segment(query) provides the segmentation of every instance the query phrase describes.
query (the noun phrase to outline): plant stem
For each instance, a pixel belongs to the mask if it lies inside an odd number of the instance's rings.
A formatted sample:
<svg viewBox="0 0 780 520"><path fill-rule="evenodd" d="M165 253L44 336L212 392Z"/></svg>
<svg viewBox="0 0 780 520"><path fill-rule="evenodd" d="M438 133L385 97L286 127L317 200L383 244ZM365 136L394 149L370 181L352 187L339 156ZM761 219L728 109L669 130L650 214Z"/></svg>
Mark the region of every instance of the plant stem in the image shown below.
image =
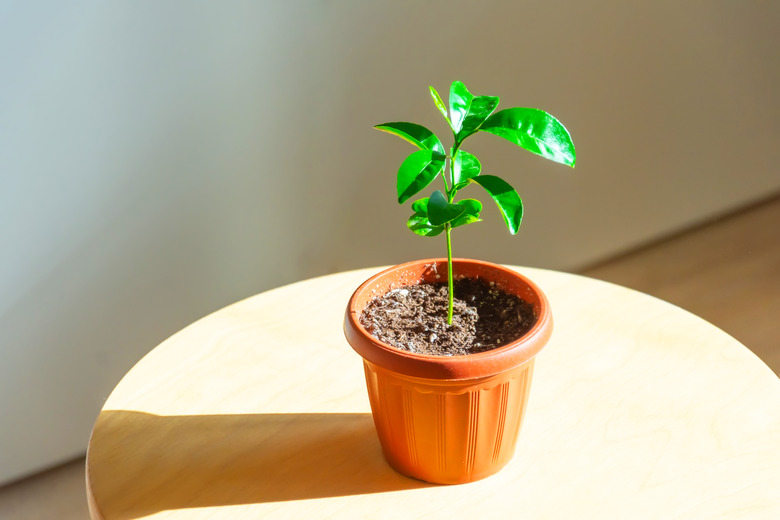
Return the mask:
<svg viewBox="0 0 780 520"><path fill-rule="evenodd" d="M452 151L449 168L450 172L450 181L454 189L455 184L454 173L454 161L460 147L460 143L456 141ZM447 188L448 202L452 203L455 195L454 190L451 194L449 191L449 188ZM445 180L445 186L447 186L446 179Z"/></svg>
<svg viewBox="0 0 780 520"><path fill-rule="evenodd" d="M449 185L447 181L446 168L445 169L442 173L442 179L444 183L445 189L445 193L449 202L451 202L451 195ZM451 165L451 159L449 169L451 170L452 166Z"/></svg>
<svg viewBox="0 0 780 520"><path fill-rule="evenodd" d="M451 235L451 227L449 223L445 224L447 245L448 261L447 268L448 266L448 311L447 324L451 326L453 318L454 293L453 280L452 257Z"/></svg>
<svg viewBox="0 0 780 520"><path fill-rule="evenodd" d="M452 326L454 299L454 289L452 259L451 230L451 225L447 222L445 225L447 248L448 298L448 307L447 324ZM453 187L455 186L454 171L454 161L460 145L455 135L455 143L451 155L449 167L450 173L450 181ZM447 194L448 203L453 203L455 192L454 188L451 193L446 178L446 169L442 176Z"/></svg>

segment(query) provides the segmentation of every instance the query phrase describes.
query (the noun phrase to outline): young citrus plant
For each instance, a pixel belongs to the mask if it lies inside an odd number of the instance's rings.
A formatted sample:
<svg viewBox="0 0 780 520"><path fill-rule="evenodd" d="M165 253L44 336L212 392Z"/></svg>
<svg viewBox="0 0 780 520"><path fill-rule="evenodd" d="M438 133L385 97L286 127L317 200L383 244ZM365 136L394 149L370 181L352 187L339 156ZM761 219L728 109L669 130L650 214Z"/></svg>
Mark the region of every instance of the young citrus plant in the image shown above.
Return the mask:
<svg viewBox="0 0 780 520"><path fill-rule="evenodd" d="M423 190L441 174L444 190L434 190L429 197L416 200L410 205L414 212L407 222L410 231L423 236L435 236L444 232L446 237L448 265L448 324L452 324L453 304L453 285L451 229L480 221L481 201L469 198L455 201L456 194L473 183L481 186L496 203L511 234L517 234L523 215L523 204L516 190L499 176L482 174L480 161L472 154L461 148L465 140L478 132L492 133L547 159L573 167L576 159L575 149L570 134L558 120L544 111L534 108L510 108L494 113L499 103L499 96L473 96L461 81L456 81L451 84L448 107L434 88L429 87L433 100L452 130L453 144L448 154L440 139L424 126L408 122L393 122L376 125L377 129L399 136L419 148L405 159L399 169L397 179L398 201L401 205Z"/></svg>

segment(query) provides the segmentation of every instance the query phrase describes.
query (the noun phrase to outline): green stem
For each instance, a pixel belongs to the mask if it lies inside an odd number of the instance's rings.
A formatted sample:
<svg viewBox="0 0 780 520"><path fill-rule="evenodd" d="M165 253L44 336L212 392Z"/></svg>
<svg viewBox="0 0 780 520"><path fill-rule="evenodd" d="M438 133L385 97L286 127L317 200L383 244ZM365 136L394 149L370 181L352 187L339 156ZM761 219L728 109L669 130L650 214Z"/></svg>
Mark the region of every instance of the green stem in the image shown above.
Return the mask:
<svg viewBox="0 0 780 520"><path fill-rule="evenodd" d="M453 279L452 256L451 231L451 225L448 223L445 225L448 261L447 265L448 281L448 307L447 324L452 326L454 301L454 284ZM455 137L455 142L450 160L449 171L450 169L450 178L453 188L455 184L454 175L454 159L457 154L460 144ZM445 186L448 202L452 204L455 194L455 189L451 193L448 185L445 171L442 176Z"/></svg>
<svg viewBox="0 0 780 520"><path fill-rule="evenodd" d="M447 243L448 263L447 265L448 269L448 315L447 320L448 326L452 324L453 317L454 295L452 260L451 231L451 227L448 222L445 226Z"/></svg>
<svg viewBox="0 0 780 520"><path fill-rule="evenodd" d="M445 193L447 196L448 202L451 202L451 198L449 185L447 181L447 170L445 167L445 169L442 173L442 179L444 183L445 189ZM450 164L449 169L451 170L452 166L451 165L452 161L450 159Z"/></svg>
<svg viewBox="0 0 780 520"><path fill-rule="evenodd" d="M449 168L450 172L450 181L454 188L455 183L454 176L454 159L458 152L461 143L456 141L452 151ZM455 195L455 192L450 193L447 187L448 202L452 203ZM447 185L446 178L445 180L445 188Z"/></svg>

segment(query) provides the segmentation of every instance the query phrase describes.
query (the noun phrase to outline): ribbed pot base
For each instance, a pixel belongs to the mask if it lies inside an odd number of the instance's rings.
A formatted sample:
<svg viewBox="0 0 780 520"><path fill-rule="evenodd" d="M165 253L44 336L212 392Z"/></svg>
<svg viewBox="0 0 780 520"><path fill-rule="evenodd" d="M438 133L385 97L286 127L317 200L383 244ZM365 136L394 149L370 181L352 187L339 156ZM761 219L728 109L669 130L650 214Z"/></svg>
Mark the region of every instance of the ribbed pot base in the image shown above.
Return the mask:
<svg viewBox="0 0 780 520"><path fill-rule="evenodd" d="M499 471L512 458L528 400L534 362L534 357L522 365L490 377L456 381L417 378L401 375L365 361L364 366L370 402L377 431L386 458L393 468L405 475L432 483L451 484L470 482L484 478Z"/></svg>

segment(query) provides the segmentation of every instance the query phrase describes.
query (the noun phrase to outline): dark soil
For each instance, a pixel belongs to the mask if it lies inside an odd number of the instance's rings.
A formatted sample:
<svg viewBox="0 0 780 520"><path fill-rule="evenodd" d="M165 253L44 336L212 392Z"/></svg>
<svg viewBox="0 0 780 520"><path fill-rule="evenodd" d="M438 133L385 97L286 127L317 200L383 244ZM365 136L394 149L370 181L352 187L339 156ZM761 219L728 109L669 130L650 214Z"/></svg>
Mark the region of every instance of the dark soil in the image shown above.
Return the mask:
<svg viewBox="0 0 780 520"><path fill-rule="evenodd" d="M360 322L373 337L400 349L417 353L450 356L476 353L500 347L520 337L532 327L536 320L532 305L479 279L464 278L453 282L455 296L452 325L447 325L448 292L446 283L412 285L395 289L371 301L361 315Z"/></svg>

